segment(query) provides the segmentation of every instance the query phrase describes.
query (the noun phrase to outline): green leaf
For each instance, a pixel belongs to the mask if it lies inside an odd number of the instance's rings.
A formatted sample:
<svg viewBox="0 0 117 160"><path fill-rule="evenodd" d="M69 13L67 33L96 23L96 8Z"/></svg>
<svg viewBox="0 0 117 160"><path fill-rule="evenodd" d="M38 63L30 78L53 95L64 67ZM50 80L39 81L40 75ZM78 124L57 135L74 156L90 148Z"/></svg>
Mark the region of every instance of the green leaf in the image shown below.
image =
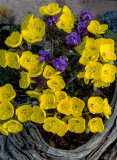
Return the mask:
<svg viewBox="0 0 117 160"><path fill-rule="evenodd" d="M10 28L12 28L8 25L5 26L0 29L0 31L7 30L5 31L10 31Z"/></svg>
<svg viewBox="0 0 117 160"><path fill-rule="evenodd" d="M115 48L117 48L117 33L114 32L108 29L104 34L104 38L110 38L114 40L115 42Z"/></svg>
<svg viewBox="0 0 117 160"><path fill-rule="evenodd" d="M3 24L12 24L7 20L0 20L0 25Z"/></svg>

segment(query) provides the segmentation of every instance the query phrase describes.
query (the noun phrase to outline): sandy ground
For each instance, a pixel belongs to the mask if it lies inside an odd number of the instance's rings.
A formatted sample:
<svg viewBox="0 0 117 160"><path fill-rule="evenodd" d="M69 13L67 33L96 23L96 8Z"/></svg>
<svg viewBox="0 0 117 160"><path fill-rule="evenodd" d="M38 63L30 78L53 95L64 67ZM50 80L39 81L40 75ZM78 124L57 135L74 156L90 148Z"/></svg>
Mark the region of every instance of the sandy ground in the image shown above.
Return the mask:
<svg viewBox="0 0 117 160"><path fill-rule="evenodd" d="M46 5L53 2L57 2L62 5L60 6L66 5L71 8L72 11L75 16L79 14L81 10L86 10L92 12L94 16L94 19L99 18L106 12L109 11L113 11L117 10L117 0L0 0L0 6L3 6L9 8L13 11L16 18L16 23L22 23L20 22L24 21L26 15L29 11L31 14L35 14L35 16L43 17L38 12L40 6Z"/></svg>

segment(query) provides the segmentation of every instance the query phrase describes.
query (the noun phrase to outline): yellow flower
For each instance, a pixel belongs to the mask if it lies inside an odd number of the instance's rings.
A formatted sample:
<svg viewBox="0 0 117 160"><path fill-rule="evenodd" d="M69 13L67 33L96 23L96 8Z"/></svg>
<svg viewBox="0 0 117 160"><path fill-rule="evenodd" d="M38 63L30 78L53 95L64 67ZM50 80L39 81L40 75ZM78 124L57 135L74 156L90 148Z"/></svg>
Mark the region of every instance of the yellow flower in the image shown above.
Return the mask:
<svg viewBox="0 0 117 160"><path fill-rule="evenodd" d="M86 42L88 38L89 40L88 36L85 36L83 39L83 40L80 45L79 45L73 48L80 54L81 56L82 54L82 53L85 48Z"/></svg>
<svg viewBox="0 0 117 160"><path fill-rule="evenodd" d="M67 98L62 100L61 100L58 105L57 108L58 112L62 113L63 114L68 115L72 114L72 109L71 100L70 102Z"/></svg>
<svg viewBox="0 0 117 160"><path fill-rule="evenodd" d="M49 117L44 120L44 125L43 126L44 130L48 131L46 132L51 132L55 134L59 133L60 132L60 128L59 128L61 124L60 125L60 120L54 117Z"/></svg>
<svg viewBox="0 0 117 160"><path fill-rule="evenodd" d="M28 13L25 18L25 20L26 21L22 22L21 26L21 30L22 30L26 29L29 23L30 17L31 19L31 15L32 14Z"/></svg>
<svg viewBox="0 0 117 160"><path fill-rule="evenodd" d="M59 19L58 23L56 23L56 24L59 29L63 29L66 33L70 33L74 27L74 20L71 18L72 17L67 14L62 14Z"/></svg>
<svg viewBox="0 0 117 160"><path fill-rule="evenodd" d="M6 57L7 65L11 68L19 69L20 67L19 59L19 55L17 53L11 52L7 52L7 57L6 55L7 59Z"/></svg>
<svg viewBox="0 0 117 160"><path fill-rule="evenodd" d="M100 53L101 57L104 62L108 62L110 60L116 60L116 54L114 52L114 48L113 44L103 44L100 48Z"/></svg>
<svg viewBox="0 0 117 160"><path fill-rule="evenodd" d="M38 61L39 62L31 66L30 67L28 70L30 78L31 77L36 77L42 74L43 70L43 69L45 62L42 63Z"/></svg>
<svg viewBox="0 0 117 160"><path fill-rule="evenodd" d="M17 116L19 121L24 122L32 120L31 119L31 115L33 111L32 107L29 105L23 105L19 107L16 109L16 116Z"/></svg>
<svg viewBox="0 0 117 160"><path fill-rule="evenodd" d="M72 17L70 18L74 21L76 21L76 19L72 13L71 12L70 8L69 8L66 6L64 6L62 10L62 14L66 14L70 17Z"/></svg>
<svg viewBox="0 0 117 160"><path fill-rule="evenodd" d="M85 72L78 72L80 73L76 76L79 78L84 78Z"/></svg>
<svg viewBox="0 0 117 160"><path fill-rule="evenodd" d="M46 117L46 112L42 109L39 108L39 106L35 105L33 107L33 112L31 116L31 120L36 123L43 123Z"/></svg>
<svg viewBox="0 0 117 160"><path fill-rule="evenodd" d="M8 137L8 130L3 127L4 126L0 124L0 131L3 135L7 135Z"/></svg>
<svg viewBox="0 0 117 160"><path fill-rule="evenodd" d="M71 118L75 118L74 117L73 115L66 115L68 116L64 116L62 119L62 122L63 120L66 124Z"/></svg>
<svg viewBox="0 0 117 160"><path fill-rule="evenodd" d="M54 92L50 89L45 89L44 91L43 89L43 94L53 94L54 96Z"/></svg>
<svg viewBox="0 0 117 160"><path fill-rule="evenodd" d="M65 85L65 83L62 77L60 76L56 76L52 79L47 81L47 83L48 87L52 89L54 91L59 91L63 89L64 89Z"/></svg>
<svg viewBox="0 0 117 160"><path fill-rule="evenodd" d="M22 35L25 40L29 43L33 43L37 42L42 41L42 37L44 36L40 36L39 38L38 33L35 29L31 28L29 28L27 31L27 29L22 31Z"/></svg>
<svg viewBox="0 0 117 160"><path fill-rule="evenodd" d="M114 48L114 40L113 39L99 38L100 39L96 39L94 43L94 46L96 50L98 50L99 53L100 51L100 47L105 44L111 44Z"/></svg>
<svg viewBox="0 0 117 160"><path fill-rule="evenodd" d="M33 90L30 90L26 91L26 95L27 93L31 98L35 98L40 99L40 98L42 94L41 92L37 92L36 90L32 91Z"/></svg>
<svg viewBox="0 0 117 160"><path fill-rule="evenodd" d="M59 4L57 3L50 3L49 5L40 7L39 12L41 13L39 14L45 15L49 15L53 16L57 14L61 11L61 8L59 8Z"/></svg>
<svg viewBox="0 0 117 160"><path fill-rule="evenodd" d="M88 79L97 79L95 80L100 79L101 76L102 64L98 62L91 62L87 64L85 68L86 72L85 73L85 77Z"/></svg>
<svg viewBox="0 0 117 160"><path fill-rule="evenodd" d="M80 59L79 58L79 63L84 64L82 65L86 65L90 62L96 62L98 60L99 56L99 55L98 51L95 50L85 49L84 50L82 53L82 55Z"/></svg>
<svg viewBox="0 0 117 160"><path fill-rule="evenodd" d="M58 103L63 99L67 98L67 93L63 91L56 91L55 94L56 102Z"/></svg>
<svg viewBox="0 0 117 160"><path fill-rule="evenodd" d="M88 127L89 126L91 132L95 133L98 132L102 133L104 129L104 127L103 122L101 118L95 117L96 118L92 118L88 123Z"/></svg>
<svg viewBox="0 0 117 160"><path fill-rule="evenodd" d="M2 49L0 51L0 66L4 68L7 66L7 60L6 59L7 55L7 51Z"/></svg>
<svg viewBox="0 0 117 160"><path fill-rule="evenodd" d="M53 94L43 94L40 99L40 108L43 109L52 109L56 108L55 97Z"/></svg>
<svg viewBox="0 0 117 160"><path fill-rule="evenodd" d="M59 131L58 130L57 135L60 135L58 136L63 137L66 133L68 131L68 127L66 123L61 120L59 120L60 124Z"/></svg>
<svg viewBox="0 0 117 160"><path fill-rule="evenodd" d="M8 121L3 124L3 128L8 129L8 132L15 133L16 133L22 130L23 128L22 124L19 122L15 120L10 120Z"/></svg>
<svg viewBox="0 0 117 160"><path fill-rule="evenodd" d="M88 105L89 111L93 114L98 113L102 113L103 111L103 99L100 97L90 97L88 100Z"/></svg>
<svg viewBox="0 0 117 160"><path fill-rule="evenodd" d="M92 50L95 50L95 44L94 46L95 42L95 39L91 38L87 38L85 48Z"/></svg>
<svg viewBox="0 0 117 160"><path fill-rule="evenodd" d="M50 65L46 65L43 72L43 77L47 79L52 79L53 78L57 75L61 73L62 72L60 72L56 70L52 67Z"/></svg>
<svg viewBox="0 0 117 160"><path fill-rule="evenodd" d="M76 76L79 78L84 78L85 85L86 84L90 83L89 82L89 78L88 80L85 76L85 72L78 72L80 73Z"/></svg>
<svg viewBox="0 0 117 160"><path fill-rule="evenodd" d="M84 101L76 97L72 97L74 98L71 98L72 110L72 114L75 118L76 117L82 116L82 112L85 105Z"/></svg>
<svg viewBox="0 0 117 160"><path fill-rule="evenodd" d="M101 34L106 33L104 32L108 29L108 25L104 24L101 25L97 20L92 20L88 26L87 29L90 33L95 34Z"/></svg>
<svg viewBox="0 0 117 160"><path fill-rule="evenodd" d="M16 93L11 84L6 84L2 87L0 87L0 102L4 102L7 101L5 102L10 101L16 96Z"/></svg>
<svg viewBox="0 0 117 160"><path fill-rule="evenodd" d="M17 31L13 31L15 32L12 32L11 36L8 37L5 42L6 45L11 47L14 48L20 46L22 42L22 35Z"/></svg>
<svg viewBox="0 0 117 160"><path fill-rule="evenodd" d="M21 33L23 37L26 41L30 43L34 43L40 41L42 41L42 37L44 36L45 32L45 22L39 18L38 17L34 18L33 19L34 15L32 15L26 23L29 23L25 25L28 27L24 28L23 29Z"/></svg>
<svg viewBox="0 0 117 160"><path fill-rule="evenodd" d="M102 87L102 88L110 86L110 83L107 83L99 79L100 80L93 80L90 82L95 84L93 84L94 86L95 87L99 88Z"/></svg>
<svg viewBox="0 0 117 160"><path fill-rule="evenodd" d="M101 78L104 82L109 83L110 83L114 82L115 78L115 74L117 70L115 66L116 65L104 64L102 67Z"/></svg>
<svg viewBox="0 0 117 160"><path fill-rule="evenodd" d="M1 103L0 106L0 119L2 120L6 120L14 115L14 109L13 105L9 102L5 102L5 101Z"/></svg>
<svg viewBox="0 0 117 160"><path fill-rule="evenodd" d="M23 71L21 73L21 79L19 80L19 84L20 88L21 88L25 89L29 87L30 83L30 78L28 73Z"/></svg>
<svg viewBox="0 0 117 160"><path fill-rule="evenodd" d="M30 69L30 67L39 62L38 59L38 55L34 54L33 54L29 51L25 51L24 53L23 51L21 58L20 59L20 63L22 67L28 70Z"/></svg>
<svg viewBox="0 0 117 160"><path fill-rule="evenodd" d="M78 118L71 118L68 122L68 130L71 132L79 133L83 133L85 130L85 119L81 117L76 117Z"/></svg>
<svg viewBox="0 0 117 160"><path fill-rule="evenodd" d="M108 105L108 101L106 97L103 102L104 104L103 108L103 112L107 119L111 118L108 116L111 115L111 108L109 104Z"/></svg>

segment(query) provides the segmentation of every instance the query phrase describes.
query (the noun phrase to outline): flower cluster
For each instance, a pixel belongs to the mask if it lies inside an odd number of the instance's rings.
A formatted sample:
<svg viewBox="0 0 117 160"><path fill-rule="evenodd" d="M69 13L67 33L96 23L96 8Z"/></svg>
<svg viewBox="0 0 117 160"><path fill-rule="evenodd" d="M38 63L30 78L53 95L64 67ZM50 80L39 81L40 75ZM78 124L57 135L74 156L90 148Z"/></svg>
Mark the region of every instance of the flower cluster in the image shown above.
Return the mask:
<svg viewBox="0 0 117 160"><path fill-rule="evenodd" d="M85 106L86 105L84 101L76 97L72 97L68 96L66 92L61 90L65 88L65 82L59 74L61 73L59 72L58 72L53 68L51 66L47 65L44 70L43 75L44 77L48 79L47 84L49 88L50 89L46 89L39 95L41 96L37 97L40 103L40 109L44 111L44 110L55 109L60 113L64 115L64 118L59 119L56 117L47 117L47 119L44 115L46 114L43 114L44 121L40 122L43 123L43 127L46 131L51 132L60 136L64 136L65 134L68 130L72 132L78 133L82 133L84 132L86 128L86 124L85 120L82 116L82 113ZM90 97L87 103L88 108L91 113L94 114L99 113L103 113L109 120L109 116L111 113L111 108L108 103L108 101L105 97L104 101L102 98L98 97ZM100 118L96 117L97 118L92 118L88 123L89 128L91 128L91 132L99 132L101 133L103 131L104 127L102 120ZM64 126L64 130L62 129ZM69 121L68 122L68 123L65 122Z"/></svg>
<svg viewBox="0 0 117 160"><path fill-rule="evenodd" d="M58 57L60 58L55 58L52 62L52 63L56 70L63 72L64 72L66 68L68 63L67 64L67 59L63 56Z"/></svg>
<svg viewBox="0 0 117 160"><path fill-rule="evenodd" d="M14 108L11 102L10 102L16 95L16 93L11 84L6 84L2 87L0 87L0 120L7 120L12 117L13 117L14 113ZM8 131L9 132L15 133L21 131L23 127L21 123L15 120L10 120L2 124L0 124L0 129L1 133L6 134L4 135L8 135Z"/></svg>
<svg viewBox="0 0 117 160"><path fill-rule="evenodd" d="M66 42L68 45L77 46L81 43L81 39L79 34L78 36L76 32L71 32L70 34L66 36Z"/></svg>
<svg viewBox="0 0 117 160"><path fill-rule="evenodd" d="M80 53L81 55L81 57L78 62L86 66L85 67L84 72L80 72L78 75L78 78L84 78L85 83L88 84L90 79L91 81L92 79L91 83L94 83L94 87L106 87L110 86L110 83L114 82L117 69L116 69L115 65L109 63L116 60L116 55L114 52L114 41L111 39L102 38L96 39L87 37L85 41L85 43L84 47ZM97 28L98 29L96 25L95 27L95 22L94 22L93 26L94 32L92 33L96 34L98 32ZM80 44L82 45L75 48L79 53L80 48L84 45ZM102 33L103 31L103 27L102 27L99 33ZM90 30L90 25L91 25L92 28L92 23L88 26L89 32ZM98 26L99 28L100 30L100 26ZM96 31L95 29L96 27Z"/></svg>
<svg viewBox="0 0 117 160"><path fill-rule="evenodd" d="M81 14L79 16L82 21L87 21L88 22L92 21L92 15L93 17L92 13L88 12L81 11Z"/></svg>
<svg viewBox="0 0 117 160"><path fill-rule="evenodd" d="M50 61L52 58L49 52L48 52L44 50L39 50L38 55L39 55L38 60L41 62L45 62L43 61L49 62L50 62Z"/></svg>
<svg viewBox="0 0 117 160"><path fill-rule="evenodd" d="M85 36L89 35L89 31L88 33L87 28L89 24L92 20L92 13L88 12L84 12L82 11L80 15L79 14L80 20L77 24L75 29L76 31L77 32L83 36Z"/></svg>
<svg viewBox="0 0 117 160"><path fill-rule="evenodd" d="M3 134L8 135L9 132L16 133L22 130L22 126L21 122L31 121L37 123L42 124L45 131L54 133L61 137L65 135L68 131L76 133L81 133L86 132L87 128L94 133L98 132L102 133L104 129L104 125L101 116L105 116L109 120L111 113L111 108L108 102L107 98L102 98L98 96L92 96L88 95L88 98L82 100L79 96L69 94L66 81L70 75L69 70L67 67L69 63L71 56L75 59L77 55L76 50L80 55L80 57L75 71L82 69L77 76L79 81L82 77L87 85L91 82L95 87L108 87L115 79L115 75L117 70L114 64L114 62L117 58L114 52L114 40L105 38L100 38L99 35L104 33L108 27L105 23L101 25L98 21L92 19L92 14L88 12L81 12L80 16L80 22L78 23L76 28L74 28L74 23L76 20L71 11L67 6L64 6L62 10L57 3L50 3L48 6L42 6L39 10L40 14L45 15L45 22L38 17L34 18L34 15L28 14L21 26L21 33L17 32L13 32L5 41L6 45L15 49L6 51L2 49L0 51L0 66L4 68L9 67L18 71L19 77L19 87L25 89L25 93L32 98L36 98L37 105L30 105L28 104L16 106L13 100L16 95L16 93L11 84L6 84L0 88L0 122L0 132ZM45 34L45 28L48 27L53 27L52 30L57 31L58 35L56 42L57 43L61 42L58 48L53 48L52 44L55 42L52 38L52 32L49 35L51 46L51 53L49 53L45 50L40 50L37 54L30 50L31 43L42 41L42 39ZM60 49L64 41L66 40L67 49L63 49L56 58L54 54L55 50ZM60 29L66 32L63 41L59 40L61 34ZM67 55L71 48L74 48L72 55L68 56ZM86 36L89 32L93 34L93 38ZM27 43L27 47L23 48L24 39ZM60 18L55 15L62 11ZM62 51L67 53L62 55ZM18 120L15 120L15 114ZM51 117L49 114L52 110ZM32 83L36 83L36 85L32 85ZM49 29L50 33L51 29Z"/></svg>
<svg viewBox="0 0 117 160"><path fill-rule="evenodd" d="M58 23L59 19L57 16L47 16L45 22L47 27L51 27L56 28L56 23Z"/></svg>

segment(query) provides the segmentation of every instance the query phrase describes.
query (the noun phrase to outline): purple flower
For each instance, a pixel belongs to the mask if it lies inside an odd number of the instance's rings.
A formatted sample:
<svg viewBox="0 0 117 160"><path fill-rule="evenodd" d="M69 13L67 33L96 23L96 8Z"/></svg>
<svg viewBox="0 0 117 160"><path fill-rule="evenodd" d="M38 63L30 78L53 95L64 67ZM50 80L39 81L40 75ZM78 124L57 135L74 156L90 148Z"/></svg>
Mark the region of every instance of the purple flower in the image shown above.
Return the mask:
<svg viewBox="0 0 117 160"><path fill-rule="evenodd" d="M45 61L49 62L52 58L49 52L48 52L44 50L39 50L38 55L39 55L38 59L40 62L44 62Z"/></svg>
<svg viewBox="0 0 117 160"><path fill-rule="evenodd" d="M43 78L33 77L31 79L35 81L35 82L37 82L32 84L37 84L38 82L38 86L42 87L43 89L47 87L47 79Z"/></svg>
<svg viewBox="0 0 117 160"><path fill-rule="evenodd" d="M64 72L64 71L66 68L68 63L67 62L66 58L63 56L58 57L60 58L55 58L52 62L52 63L56 70L63 72Z"/></svg>
<svg viewBox="0 0 117 160"><path fill-rule="evenodd" d="M50 62L50 61L52 58L50 54L48 54L48 56L47 54L45 58L46 62Z"/></svg>
<svg viewBox="0 0 117 160"><path fill-rule="evenodd" d="M66 58L64 56L60 56L59 58L59 62L61 65L66 67L68 63L67 62Z"/></svg>
<svg viewBox="0 0 117 160"><path fill-rule="evenodd" d="M48 55L48 52L44 50L39 50L38 55L43 55L44 56Z"/></svg>
<svg viewBox="0 0 117 160"><path fill-rule="evenodd" d="M88 30L86 30L81 34L84 36L88 36L90 33L89 34Z"/></svg>
<svg viewBox="0 0 117 160"><path fill-rule="evenodd" d="M83 22L78 22L80 23L77 23L76 31L79 33L83 33L86 29L87 31L87 25L88 27L87 23Z"/></svg>
<svg viewBox="0 0 117 160"><path fill-rule="evenodd" d="M72 32L67 36L66 37L66 43L70 45L77 46L81 43L81 39L79 34L78 36L76 32Z"/></svg>
<svg viewBox="0 0 117 160"><path fill-rule="evenodd" d="M59 65L59 58L55 58L55 60L54 58L52 62L53 66L55 66Z"/></svg>
<svg viewBox="0 0 117 160"><path fill-rule="evenodd" d="M40 79L37 77L32 77L31 79L38 83L40 83Z"/></svg>
<svg viewBox="0 0 117 160"><path fill-rule="evenodd" d="M79 21L76 26L75 31L82 36L86 36L90 34L89 33L87 30L87 27L92 19L92 13L88 12L83 12L82 10L80 16L79 14L80 19L80 23Z"/></svg>
<svg viewBox="0 0 117 160"><path fill-rule="evenodd" d="M57 25L55 25L59 20L59 18L55 16L47 16L45 22L47 27L51 27L51 26L55 27Z"/></svg>
<svg viewBox="0 0 117 160"><path fill-rule="evenodd" d="M44 62L45 60L45 56L41 56L41 54L38 58L38 59L40 62Z"/></svg>
<svg viewBox="0 0 117 160"><path fill-rule="evenodd" d="M87 29L87 27L89 24L90 23L86 21L82 21L76 24L78 25L76 26L75 31L79 34L81 34L81 36L85 36L89 35L89 33Z"/></svg>
<svg viewBox="0 0 117 160"><path fill-rule="evenodd" d="M86 68L85 67L85 65L82 65L82 69Z"/></svg>
<svg viewBox="0 0 117 160"><path fill-rule="evenodd" d="M92 13L88 12L85 12L81 11L80 18L84 21L88 21L88 22L92 21Z"/></svg>

